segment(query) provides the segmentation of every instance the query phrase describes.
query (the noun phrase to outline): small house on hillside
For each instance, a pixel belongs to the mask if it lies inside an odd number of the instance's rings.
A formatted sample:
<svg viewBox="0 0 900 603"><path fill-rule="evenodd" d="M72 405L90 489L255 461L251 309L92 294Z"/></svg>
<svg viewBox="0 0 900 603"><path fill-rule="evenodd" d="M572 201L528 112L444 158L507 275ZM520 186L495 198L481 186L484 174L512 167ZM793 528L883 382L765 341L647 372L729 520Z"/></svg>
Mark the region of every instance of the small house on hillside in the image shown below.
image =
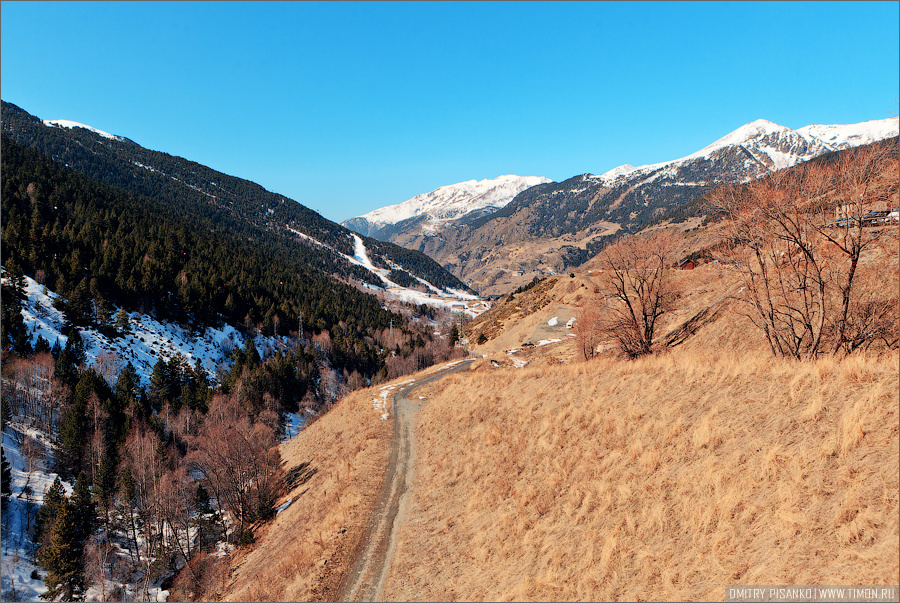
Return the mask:
<svg viewBox="0 0 900 603"><path fill-rule="evenodd" d="M684 259L678 264L677 269L680 270L692 270L696 267L696 263L690 259Z"/></svg>

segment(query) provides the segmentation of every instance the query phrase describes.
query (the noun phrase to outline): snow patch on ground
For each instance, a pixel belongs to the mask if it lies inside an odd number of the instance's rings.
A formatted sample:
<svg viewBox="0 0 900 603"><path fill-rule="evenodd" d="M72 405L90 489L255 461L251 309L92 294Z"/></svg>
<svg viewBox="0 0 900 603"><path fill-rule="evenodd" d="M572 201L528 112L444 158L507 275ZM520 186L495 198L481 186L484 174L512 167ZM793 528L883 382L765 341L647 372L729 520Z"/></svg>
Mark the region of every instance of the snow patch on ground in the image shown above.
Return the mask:
<svg viewBox="0 0 900 603"><path fill-rule="evenodd" d="M218 367L227 368L230 364L229 355L233 349L246 347L245 338L232 325L224 324L216 328L208 327L201 332L193 332L173 322L156 320L148 313L129 312L127 329L123 336L110 338L93 328L79 329L84 345L87 366L96 366L98 359L105 356L116 359L121 369L128 361L134 366L144 385L148 385L155 364L160 357L167 361L180 353L191 366L198 361L214 381ZM23 305L23 320L31 335L32 346L40 335L52 346L58 341L60 346L65 346L68 338L63 334L65 319L64 314L52 306L58 295L25 276L25 290L27 298ZM278 350L290 347L294 341L287 337L268 337L258 336L253 340L262 359L268 357ZM114 317L119 308L112 308Z"/></svg>
<svg viewBox="0 0 900 603"><path fill-rule="evenodd" d="M27 516L34 517L39 506L43 504L45 494L58 475L49 471L45 456L29 469L20 451L19 443L26 436L32 437L49 451L51 445L48 437L39 430L26 427L18 421L11 421L2 432L2 448L11 468L11 493L7 509L3 512L2 531L2 556L0 560L0 599L13 601L13 594L18 600L29 601L39 600L39 596L48 590L43 581L43 568L32 561L32 536L26 532ZM62 482L67 496L71 496L74 487L69 482ZM36 569L42 576L35 580L31 576Z"/></svg>
<svg viewBox="0 0 900 603"><path fill-rule="evenodd" d="M415 382L415 379L409 379L399 383L384 386L378 389L379 392L372 401L373 408L380 416L381 420L386 420L390 417L389 408L389 399L396 389Z"/></svg>
<svg viewBox="0 0 900 603"><path fill-rule="evenodd" d="M523 368L528 365L528 361L526 360L515 357L514 355L520 351L517 349L511 349L506 352L507 355L515 368Z"/></svg>
<svg viewBox="0 0 900 603"><path fill-rule="evenodd" d="M291 505L293 501L293 497L291 497L284 503L277 508L276 512L276 516L286 509Z"/></svg>
<svg viewBox="0 0 900 603"><path fill-rule="evenodd" d="M302 416L302 413L286 413L284 416L284 428L285 432L281 440L285 442L297 436L303 428L305 424L308 420L308 416Z"/></svg>

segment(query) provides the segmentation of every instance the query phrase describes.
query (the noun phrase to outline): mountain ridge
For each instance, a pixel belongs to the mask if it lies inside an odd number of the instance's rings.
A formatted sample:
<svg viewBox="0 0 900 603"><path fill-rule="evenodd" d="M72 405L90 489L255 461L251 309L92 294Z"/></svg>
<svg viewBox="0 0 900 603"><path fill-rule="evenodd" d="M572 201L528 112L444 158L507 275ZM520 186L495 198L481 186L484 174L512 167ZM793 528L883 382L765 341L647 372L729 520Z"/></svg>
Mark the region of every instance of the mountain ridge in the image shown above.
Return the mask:
<svg viewBox="0 0 900 603"><path fill-rule="evenodd" d="M385 240L398 233L418 231L424 234L435 234L447 223L464 223L482 215L486 215L503 207L518 193L534 185L551 182L549 178L533 176L502 175L492 179L470 180L439 187L432 191L418 195L401 203L380 208L342 222L343 225L361 234Z"/></svg>
<svg viewBox="0 0 900 603"><path fill-rule="evenodd" d="M833 152L899 135L900 120L893 118L843 125L811 125L795 130L761 119L744 125L695 152L674 160L635 167L626 163L601 174L583 173L558 182L541 183L521 191L502 208L431 234L417 233L407 228L388 237L396 243L428 254L461 279L488 294L500 294L528 282L535 276L544 277L579 265L600 251L607 236L618 231L636 232L721 183L742 182Z"/></svg>

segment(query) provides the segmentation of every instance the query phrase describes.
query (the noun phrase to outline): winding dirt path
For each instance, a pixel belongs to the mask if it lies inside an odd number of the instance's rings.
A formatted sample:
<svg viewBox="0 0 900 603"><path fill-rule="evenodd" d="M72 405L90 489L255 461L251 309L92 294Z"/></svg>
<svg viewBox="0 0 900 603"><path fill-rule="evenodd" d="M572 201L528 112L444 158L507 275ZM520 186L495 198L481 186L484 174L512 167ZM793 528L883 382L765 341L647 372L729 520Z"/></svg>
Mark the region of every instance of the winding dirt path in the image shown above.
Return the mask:
<svg viewBox="0 0 900 603"><path fill-rule="evenodd" d="M395 545L396 534L403 519L406 499L411 486L414 467L414 414L422 404L417 400L409 400L408 395L417 388L467 367L476 359L467 359L454 364L405 386L396 393L393 399L394 435L384 483L376 504L376 511L367 528L361 549L343 582L338 601L379 601L384 580L388 572Z"/></svg>

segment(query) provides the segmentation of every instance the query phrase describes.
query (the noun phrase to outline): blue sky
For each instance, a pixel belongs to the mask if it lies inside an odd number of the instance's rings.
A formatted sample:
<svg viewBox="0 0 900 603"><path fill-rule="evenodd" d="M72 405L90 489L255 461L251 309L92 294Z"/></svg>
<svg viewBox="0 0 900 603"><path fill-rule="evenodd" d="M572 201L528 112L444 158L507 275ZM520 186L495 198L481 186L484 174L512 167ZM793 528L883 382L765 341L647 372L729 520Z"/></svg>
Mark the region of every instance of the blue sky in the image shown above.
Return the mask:
<svg viewBox="0 0 900 603"><path fill-rule="evenodd" d="M41 119L69 119L127 137L148 148L181 156L260 184L340 221L454 182L511 174L545 176L559 181L584 172L601 173L626 162L638 165L679 158L760 117L795 129L813 123L850 123L897 116L899 99L898 2L605 3L579 2L422 3L204 2L3 2L0 7L0 94Z"/></svg>

